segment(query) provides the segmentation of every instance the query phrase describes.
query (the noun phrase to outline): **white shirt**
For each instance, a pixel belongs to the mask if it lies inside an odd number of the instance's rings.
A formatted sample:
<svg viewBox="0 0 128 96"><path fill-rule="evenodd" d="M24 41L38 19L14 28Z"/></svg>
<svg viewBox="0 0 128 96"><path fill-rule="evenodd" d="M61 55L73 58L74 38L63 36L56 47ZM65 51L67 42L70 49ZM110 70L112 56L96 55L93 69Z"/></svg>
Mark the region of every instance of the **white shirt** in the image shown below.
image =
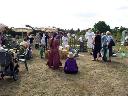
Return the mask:
<svg viewBox="0 0 128 96"><path fill-rule="evenodd" d="M68 38L70 38L70 33L67 34Z"/></svg>
<svg viewBox="0 0 128 96"><path fill-rule="evenodd" d="M45 45L45 36L43 36L41 40L41 44L44 45Z"/></svg>
<svg viewBox="0 0 128 96"><path fill-rule="evenodd" d="M66 47L64 46L68 45L68 37L63 36L62 39L63 43L63 47Z"/></svg>
<svg viewBox="0 0 128 96"><path fill-rule="evenodd" d="M81 36L78 40L81 42L83 42L83 38Z"/></svg>
<svg viewBox="0 0 128 96"><path fill-rule="evenodd" d="M20 45L22 45L26 47L28 47L29 43L25 41L21 42Z"/></svg>
<svg viewBox="0 0 128 96"><path fill-rule="evenodd" d="M93 43L92 45L93 41L93 40L95 36L94 32L86 32L85 37L87 40L87 47L89 48L93 48Z"/></svg>

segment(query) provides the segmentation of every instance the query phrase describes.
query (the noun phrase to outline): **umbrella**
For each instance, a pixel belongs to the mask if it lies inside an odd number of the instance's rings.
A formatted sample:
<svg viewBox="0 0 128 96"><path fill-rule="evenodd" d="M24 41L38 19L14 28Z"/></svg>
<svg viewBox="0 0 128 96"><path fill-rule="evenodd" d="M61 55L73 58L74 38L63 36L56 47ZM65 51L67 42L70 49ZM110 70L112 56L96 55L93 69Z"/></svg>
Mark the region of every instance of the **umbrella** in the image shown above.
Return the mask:
<svg viewBox="0 0 128 96"><path fill-rule="evenodd" d="M6 30L7 26L3 24L0 23L0 32L2 32Z"/></svg>

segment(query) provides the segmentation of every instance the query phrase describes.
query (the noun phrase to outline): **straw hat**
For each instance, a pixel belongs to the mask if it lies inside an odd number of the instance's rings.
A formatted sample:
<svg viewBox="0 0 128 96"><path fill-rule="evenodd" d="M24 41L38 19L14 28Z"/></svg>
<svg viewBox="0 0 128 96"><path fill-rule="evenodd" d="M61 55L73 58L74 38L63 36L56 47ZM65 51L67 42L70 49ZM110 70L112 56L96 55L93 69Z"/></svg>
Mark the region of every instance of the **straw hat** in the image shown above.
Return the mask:
<svg viewBox="0 0 128 96"><path fill-rule="evenodd" d="M74 56L72 52L69 52L68 57L70 58L74 58Z"/></svg>

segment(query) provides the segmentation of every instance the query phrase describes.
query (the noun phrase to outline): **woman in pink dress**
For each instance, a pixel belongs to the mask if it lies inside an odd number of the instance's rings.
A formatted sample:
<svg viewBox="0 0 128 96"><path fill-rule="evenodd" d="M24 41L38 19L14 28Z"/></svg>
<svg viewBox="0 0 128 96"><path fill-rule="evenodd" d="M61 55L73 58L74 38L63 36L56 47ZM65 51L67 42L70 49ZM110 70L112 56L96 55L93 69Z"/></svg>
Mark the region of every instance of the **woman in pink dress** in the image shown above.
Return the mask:
<svg viewBox="0 0 128 96"><path fill-rule="evenodd" d="M53 36L49 41L49 45L50 49L48 59L47 66L48 64L49 68L58 69L60 65L61 67L62 65L61 61L60 63L59 49L59 39L56 38L57 34L58 33L54 33Z"/></svg>

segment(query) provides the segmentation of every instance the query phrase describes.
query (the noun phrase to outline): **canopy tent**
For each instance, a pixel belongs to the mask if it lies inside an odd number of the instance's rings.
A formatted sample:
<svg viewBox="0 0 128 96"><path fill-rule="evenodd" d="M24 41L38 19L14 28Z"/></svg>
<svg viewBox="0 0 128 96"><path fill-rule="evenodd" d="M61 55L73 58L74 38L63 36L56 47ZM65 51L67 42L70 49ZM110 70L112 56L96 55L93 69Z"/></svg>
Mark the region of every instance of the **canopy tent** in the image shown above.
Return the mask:
<svg viewBox="0 0 128 96"><path fill-rule="evenodd" d="M13 28L13 31L18 32L25 32L29 33L32 32L32 29L24 28Z"/></svg>
<svg viewBox="0 0 128 96"><path fill-rule="evenodd" d="M57 28L42 28L43 31L51 33L53 32L57 32L58 31Z"/></svg>

